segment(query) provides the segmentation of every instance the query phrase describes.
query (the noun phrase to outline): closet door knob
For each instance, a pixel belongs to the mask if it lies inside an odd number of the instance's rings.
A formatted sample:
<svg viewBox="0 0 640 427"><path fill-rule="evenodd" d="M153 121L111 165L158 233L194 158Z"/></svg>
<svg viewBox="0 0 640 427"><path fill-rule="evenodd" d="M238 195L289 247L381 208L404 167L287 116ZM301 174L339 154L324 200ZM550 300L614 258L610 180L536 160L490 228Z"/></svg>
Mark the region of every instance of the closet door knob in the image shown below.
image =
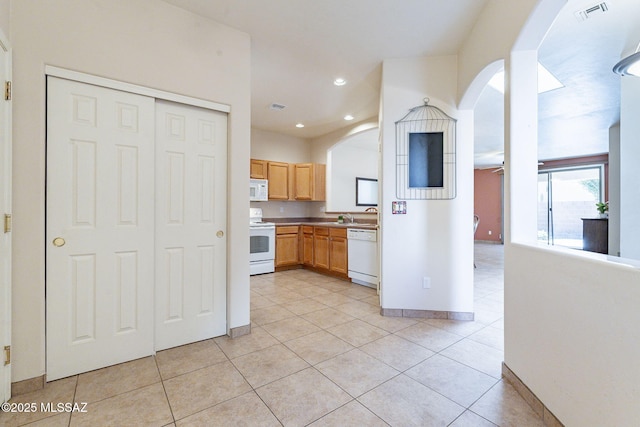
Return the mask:
<svg viewBox="0 0 640 427"><path fill-rule="evenodd" d="M224 232L222 230L218 230L220 231L217 231L216 235L218 238L222 238L224 236Z"/></svg>
<svg viewBox="0 0 640 427"><path fill-rule="evenodd" d="M60 237L57 237L53 239L53 245L57 247L61 247L65 245L66 242L64 238Z"/></svg>

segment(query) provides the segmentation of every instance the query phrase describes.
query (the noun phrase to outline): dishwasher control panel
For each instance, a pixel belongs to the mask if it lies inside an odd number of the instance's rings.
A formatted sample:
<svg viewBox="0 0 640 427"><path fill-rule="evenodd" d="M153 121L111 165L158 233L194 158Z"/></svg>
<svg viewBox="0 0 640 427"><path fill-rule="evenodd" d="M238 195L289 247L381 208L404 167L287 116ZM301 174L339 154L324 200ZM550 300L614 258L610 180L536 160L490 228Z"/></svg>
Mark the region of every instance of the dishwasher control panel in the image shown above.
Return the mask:
<svg viewBox="0 0 640 427"><path fill-rule="evenodd" d="M377 230L355 229L347 229L347 238L350 240L363 240L367 241L376 242L377 240Z"/></svg>

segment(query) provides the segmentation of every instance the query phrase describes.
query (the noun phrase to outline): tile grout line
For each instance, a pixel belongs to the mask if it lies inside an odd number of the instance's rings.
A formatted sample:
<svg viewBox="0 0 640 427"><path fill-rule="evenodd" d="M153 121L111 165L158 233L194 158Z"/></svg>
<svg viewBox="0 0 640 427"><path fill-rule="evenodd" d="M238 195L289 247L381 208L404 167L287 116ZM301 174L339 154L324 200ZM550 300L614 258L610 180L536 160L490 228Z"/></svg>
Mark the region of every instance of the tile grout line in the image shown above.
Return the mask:
<svg viewBox="0 0 640 427"><path fill-rule="evenodd" d="M76 380L74 389L73 393L72 402L75 403L76 403L76 397L78 385L80 379L80 375L76 375ZM67 427L70 427L71 425L72 418L74 414L72 412L69 416Z"/></svg>
<svg viewBox="0 0 640 427"><path fill-rule="evenodd" d="M335 356L324 361L319 362L316 365L308 364L313 368L322 375L328 380L349 395L353 399L348 402L341 406L341 407L346 405L355 400L362 405L368 410L373 413L376 417L380 419L378 415L365 405L361 403L358 399L364 395L372 391L386 383L401 375L403 375L409 379L415 381L419 384L434 392L453 403L465 409L458 415L460 416L469 409L469 408L454 401L448 397L438 391L433 389L427 385L423 384L406 374L407 371L429 359L434 355L439 353L432 350L414 342L413 343L434 353L432 355L406 369L403 371L401 371L361 349L362 347L366 345L382 339L390 335L394 335L402 339L407 339L394 334L396 332L391 332L383 329L371 324L360 318L356 318L356 320L360 320L365 323L373 327L375 327L384 331L388 333L384 336L369 342L363 344L359 346L353 346L354 348L345 352L339 354ZM365 391L358 396L353 396L346 390L336 383L330 378L323 373L317 366L318 365L341 355L347 354L349 352L356 350L356 349L379 361L381 363L397 372L397 374L390 378ZM459 342L467 338L463 336L453 333L453 335L457 335L461 337L461 339L453 343L449 346L441 350L442 351L454 344ZM326 329L322 328L322 330L332 335L338 339L343 340ZM281 341L274 336L273 338L277 340L283 345L288 348L286 345L286 341ZM335 411L340 408L337 408L332 411L317 419L320 419ZM297 356L306 361L305 359L294 351L290 349ZM397 331L398 332L408 328L415 325L410 325ZM280 379L282 379L295 374L295 373L284 377ZM299 315L295 315L299 318L302 317ZM412 342L411 340L407 340L408 342ZM330 307L334 309L336 307ZM453 361L457 363L461 362ZM351 345L353 344L346 342ZM493 386L488 389L490 390ZM450 331L445 331L450 333ZM316 421L315 419L312 423ZM311 334L307 334L306 336Z"/></svg>
<svg viewBox="0 0 640 427"><path fill-rule="evenodd" d="M323 418L331 413L336 411L354 401L358 402L361 405L368 411L371 412L369 408L358 401L357 397L353 397L349 392L336 383L330 378L326 376L323 372L318 369L317 366L318 365L339 356L355 350L360 348L362 346L355 346L332 333L325 328L312 322L307 320L302 317L304 314L308 314L314 312L323 310L326 308L322 308L317 310L299 315L294 313L295 317L309 322L320 328L320 331L317 331L297 337L293 338L289 340L283 341L279 339L275 336L271 334L268 330L263 328L266 332L282 345L306 363L309 365L303 369L296 372L292 373L266 384L261 385L259 388L266 386L273 383L284 379L294 375L307 369L313 369L349 396L351 400L329 412L310 422L309 425ZM299 354L285 344L290 341L317 333L318 332L324 332L329 334L341 341L352 346L353 348L332 357L323 361L321 361L314 365L310 363ZM357 317L352 320L336 325L331 326L331 328L345 324L355 320L360 320L369 325L369 323ZM287 303L282 303L277 305L285 309L287 308L282 306ZM312 300L317 302L321 302L309 297L303 299L306 299ZM331 309L336 310L335 306L326 306ZM273 413L267 403L263 401L272 413ZM366 391L362 395L372 390L378 386ZM336 291L338 292L331 291L331 293L339 293L344 291ZM380 418L378 415L372 412L379 420ZM351 298L355 301L361 302L361 301ZM254 390L256 393L260 398L260 395ZM385 337L390 334L389 332ZM367 354L369 354L361 350L360 350ZM400 373L398 370L398 376ZM382 421L386 423L385 421L381 419ZM288 320L286 319L280 319L283 320ZM279 421L281 420L276 417ZM274 321L270 323L275 323ZM369 344L366 343L362 345ZM392 368L395 370L395 368L391 367ZM372 325L370 326L376 327ZM394 379L396 375L395 374Z"/></svg>
<svg viewBox="0 0 640 427"><path fill-rule="evenodd" d="M175 425L176 421L175 415L164 383L165 379L163 377L158 364L158 360L156 356L157 352L155 353L153 357L158 375L160 379L160 382L162 386L165 397L174 425Z"/></svg>

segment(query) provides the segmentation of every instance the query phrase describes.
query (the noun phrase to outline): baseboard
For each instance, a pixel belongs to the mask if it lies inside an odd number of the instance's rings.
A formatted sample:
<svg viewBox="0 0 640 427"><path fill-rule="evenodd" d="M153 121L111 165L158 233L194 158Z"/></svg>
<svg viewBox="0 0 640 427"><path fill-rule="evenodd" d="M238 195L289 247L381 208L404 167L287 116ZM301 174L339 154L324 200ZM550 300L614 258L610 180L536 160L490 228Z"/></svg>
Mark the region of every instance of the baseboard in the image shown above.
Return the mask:
<svg viewBox="0 0 640 427"><path fill-rule="evenodd" d="M279 272L284 271L301 269L304 268L300 265L290 265L288 266L281 266L275 267L275 272Z"/></svg>
<svg viewBox="0 0 640 427"><path fill-rule="evenodd" d="M12 397L43 389L45 385L45 375L37 377L12 383L11 386L11 393ZM229 329L229 336L232 338L237 338L251 333L251 325L250 324L238 327Z"/></svg>
<svg viewBox="0 0 640 427"><path fill-rule="evenodd" d="M500 240L474 240L475 243L479 243L494 244L502 245L504 243Z"/></svg>
<svg viewBox="0 0 640 427"><path fill-rule="evenodd" d="M11 384L11 394L13 397L28 393L34 391L40 390L44 388L45 382L45 375L41 376L16 382Z"/></svg>
<svg viewBox="0 0 640 427"><path fill-rule="evenodd" d="M249 325L239 326L241 327L231 328L229 331L229 337L233 339L233 338L237 338L251 333L251 324L247 324Z"/></svg>
<svg viewBox="0 0 640 427"><path fill-rule="evenodd" d="M380 315L388 317L400 317L415 318L438 319L456 320L465 321L474 321L474 312L461 312L445 311L425 310L395 309L381 308Z"/></svg>
<svg viewBox="0 0 640 427"><path fill-rule="evenodd" d="M565 427L544 404L503 361L502 366L502 375L507 382L513 386L516 390L531 407L537 415L541 417L545 427Z"/></svg>

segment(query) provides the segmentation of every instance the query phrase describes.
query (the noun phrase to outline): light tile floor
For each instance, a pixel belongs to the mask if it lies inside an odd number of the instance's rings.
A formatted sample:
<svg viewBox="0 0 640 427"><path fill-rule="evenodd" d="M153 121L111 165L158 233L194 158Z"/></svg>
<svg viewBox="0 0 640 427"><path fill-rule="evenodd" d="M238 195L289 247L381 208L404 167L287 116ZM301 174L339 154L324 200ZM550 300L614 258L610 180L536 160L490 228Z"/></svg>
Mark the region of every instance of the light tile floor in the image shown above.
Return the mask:
<svg viewBox="0 0 640 427"><path fill-rule="evenodd" d="M503 357L503 246L476 243L475 295L476 320L472 322L382 317L374 290L302 270L251 277L252 334L234 340L222 337L164 351L150 357L52 382L43 390L15 397L12 402L88 402L87 413L46 413L0 414L0 425L63 426L281 426L406 426L542 426L542 421L512 387L501 379L501 364Z"/></svg>

